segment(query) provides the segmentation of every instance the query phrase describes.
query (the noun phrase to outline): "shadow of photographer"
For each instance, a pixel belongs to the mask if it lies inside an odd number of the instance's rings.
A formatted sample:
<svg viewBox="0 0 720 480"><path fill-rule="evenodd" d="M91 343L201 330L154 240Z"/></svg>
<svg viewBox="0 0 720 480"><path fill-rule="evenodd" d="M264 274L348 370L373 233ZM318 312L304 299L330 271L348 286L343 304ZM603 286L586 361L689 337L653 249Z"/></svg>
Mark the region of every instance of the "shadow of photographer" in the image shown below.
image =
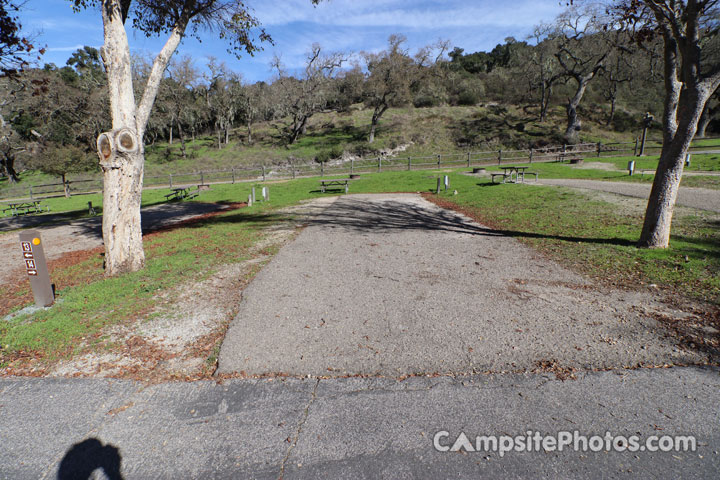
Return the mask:
<svg viewBox="0 0 720 480"><path fill-rule="evenodd" d="M91 438L78 443L74 444L67 452L60 463L57 476L57 480L84 480L92 478L93 472L98 469L102 469L106 477L111 480L124 480L120 472L121 466L121 456L118 448L110 444L104 445L96 438Z"/></svg>

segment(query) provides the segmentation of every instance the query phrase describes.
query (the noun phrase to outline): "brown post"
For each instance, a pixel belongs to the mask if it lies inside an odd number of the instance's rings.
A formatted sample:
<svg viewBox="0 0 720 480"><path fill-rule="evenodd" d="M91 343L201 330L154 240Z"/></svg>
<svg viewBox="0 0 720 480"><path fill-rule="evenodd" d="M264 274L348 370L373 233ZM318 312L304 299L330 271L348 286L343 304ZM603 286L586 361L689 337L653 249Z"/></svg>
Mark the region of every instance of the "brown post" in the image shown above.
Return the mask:
<svg viewBox="0 0 720 480"><path fill-rule="evenodd" d="M438 153L437 158L438 159L437 164L438 168L440 168L441 164L441 155L439 154Z"/></svg>
<svg viewBox="0 0 720 480"><path fill-rule="evenodd" d="M498 165L500 165L502 160L502 149L499 149L498 152Z"/></svg>
<svg viewBox="0 0 720 480"><path fill-rule="evenodd" d="M530 148L529 153L529 163L532 163L533 159L533 148Z"/></svg>
<svg viewBox="0 0 720 480"><path fill-rule="evenodd" d="M408 171L410 171L412 166L411 161L411 157L408 157Z"/></svg>
<svg viewBox="0 0 720 480"><path fill-rule="evenodd" d="M39 232L32 230L27 230L19 233L20 243L27 274L29 278L35 300L36 307L47 307L52 305L54 301L54 292L53 285L51 284L41 238Z"/></svg>
<svg viewBox="0 0 720 480"><path fill-rule="evenodd" d="M642 139L639 156L644 156L645 145L647 137L647 132L652 123L653 117L648 111L643 119L643 126ZM637 138L636 143L635 151L637 156Z"/></svg>
<svg viewBox="0 0 720 480"><path fill-rule="evenodd" d="M467 167L469 168L471 165L471 155L469 151L467 154Z"/></svg>
<svg viewBox="0 0 720 480"><path fill-rule="evenodd" d="M601 142L598 142L597 145L597 157L600 157L601 155L601 149L602 145Z"/></svg>
<svg viewBox="0 0 720 480"><path fill-rule="evenodd" d="M378 162L378 172L381 172L382 160L382 158L380 157L377 158Z"/></svg>
<svg viewBox="0 0 720 480"><path fill-rule="evenodd" d="M267 181L266 180L266 170L264 164L262 167L262 172L263 182Z"/></svg>

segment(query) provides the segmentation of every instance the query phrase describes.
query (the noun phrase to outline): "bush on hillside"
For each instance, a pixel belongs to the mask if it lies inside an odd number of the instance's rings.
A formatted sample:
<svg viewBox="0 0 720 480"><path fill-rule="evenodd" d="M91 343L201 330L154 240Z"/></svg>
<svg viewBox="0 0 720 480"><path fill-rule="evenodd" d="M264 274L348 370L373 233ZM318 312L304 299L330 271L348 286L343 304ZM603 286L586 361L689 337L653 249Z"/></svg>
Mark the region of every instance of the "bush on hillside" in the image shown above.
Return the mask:
<svg viewBox="0 0 720 480"><path fill-rule="evenodd" d="M618 132L625 132L633 130L639 127L637 122L635 118L630 114L621 110L615 112L612 124L613 129Z"/></svg>

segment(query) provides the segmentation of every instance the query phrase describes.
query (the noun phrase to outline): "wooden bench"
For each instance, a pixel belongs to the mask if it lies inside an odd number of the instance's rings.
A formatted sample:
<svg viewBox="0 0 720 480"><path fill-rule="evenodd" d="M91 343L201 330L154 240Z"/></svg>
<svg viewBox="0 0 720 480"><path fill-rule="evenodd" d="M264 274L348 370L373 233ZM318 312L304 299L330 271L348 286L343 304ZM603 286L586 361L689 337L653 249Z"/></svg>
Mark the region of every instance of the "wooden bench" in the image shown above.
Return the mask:
<svg viewBox="0 0 720 480"><path fill-rule="evenodd" d="M178 187L176 188L172 188L170 193L165 195L166 201L181 200L185 198L189 195L189 187Z"/></svg>
<svg viewBox="0 0 720 480"><path fill-rule="evenodd" d="M495 181L495 177L502 177L503 179L503 184L510 176L510 174L506 173L491 173L491 179L492 183L496 183Z"/></svg>

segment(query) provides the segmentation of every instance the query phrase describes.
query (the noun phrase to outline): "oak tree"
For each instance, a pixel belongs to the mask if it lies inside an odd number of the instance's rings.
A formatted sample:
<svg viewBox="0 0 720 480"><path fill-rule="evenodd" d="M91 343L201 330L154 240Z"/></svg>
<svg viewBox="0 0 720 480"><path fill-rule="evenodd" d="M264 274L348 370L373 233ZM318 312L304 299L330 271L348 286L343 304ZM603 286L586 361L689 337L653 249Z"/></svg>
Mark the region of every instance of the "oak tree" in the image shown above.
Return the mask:
<svg viewBox="0 0 720 480"><path fill-rule="evenodd" d="M311 50L307 55L302 75L298 78L289 75L282 64L280 58L276 56L273 62L273 67L278 71L278 77L273 86L278 99L283 106L289 118L289 123L285 128L285 136L288 144L293 144L307 129L309 119L315 114L325 110L333 96L332 91L337 85L334 81L335 76L346 60L344 55L336 52L325 54L319 44L313 44Z"/></svg>
<svg viewBox="0 0 720 480"><path fill-rule="evenodd" d="M388 48L380 53L366 52L362 54L367 65L368 75L365 86L365 102L373 111L368 138L368 143L373 143L377 127L382 116L391 106L408 102L411 97L410 87L414 77L416 64L403 46L407 39L402 35L391 35L388 40Z"/></svg>
<svg viewBox="0 0 720 480"><path fill-rule="evenodd" d="M609 50L602 38L602 25L598 20L597 14L592 5L583 7L573 6L559 16L555 35L558 40L558 49L555 55L562 69L563 75L568 79L575 82L575 90L573 96L569 98L566 105L567 119L567 125L564 137L566 143L573 144L578 143L581 123L577 110L590 82L604 69Z"/></svg>

